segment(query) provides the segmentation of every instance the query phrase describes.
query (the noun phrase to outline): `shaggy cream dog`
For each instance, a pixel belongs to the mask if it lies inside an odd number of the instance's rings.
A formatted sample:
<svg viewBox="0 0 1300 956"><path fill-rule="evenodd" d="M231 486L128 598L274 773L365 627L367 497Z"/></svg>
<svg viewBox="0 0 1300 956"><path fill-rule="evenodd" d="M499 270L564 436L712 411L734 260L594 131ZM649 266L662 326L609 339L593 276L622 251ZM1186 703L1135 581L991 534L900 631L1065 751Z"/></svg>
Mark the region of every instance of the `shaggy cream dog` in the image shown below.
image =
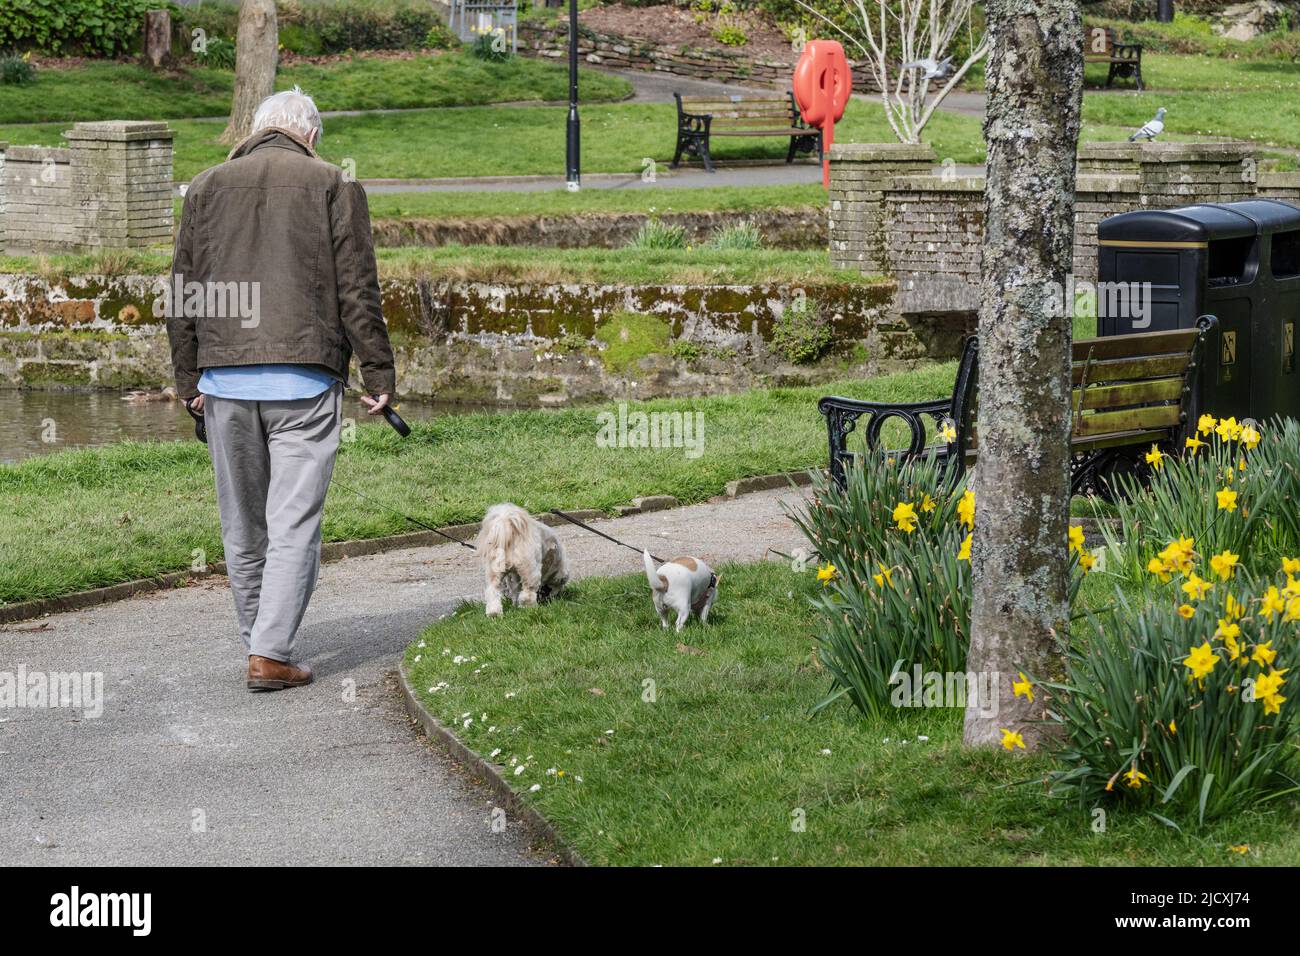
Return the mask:
<svg viewBox="0 0 1300 956"><path fill-rule="evenodd" d="M539 596L544 600L563 587L570 577L564 549L553 531L533 518L527 511L510 502L491 506L483 520L476 544L486 575L485 603L487 616L494 617L502 615L502 597L508 597L518 606L536 606Z"/></svg>
<svg viewBox="0 0 1300 956"><path fill-rule="evenodd" d="M643 551L645 571L651 589L654 606L663 628L669 627L669 610L676 613L675 631L681 632L691 612L695 611L701 623L705 623L717 595L719 578L703 561L690 557L678 557L656 568L654 562L648 551Z"/></svg>

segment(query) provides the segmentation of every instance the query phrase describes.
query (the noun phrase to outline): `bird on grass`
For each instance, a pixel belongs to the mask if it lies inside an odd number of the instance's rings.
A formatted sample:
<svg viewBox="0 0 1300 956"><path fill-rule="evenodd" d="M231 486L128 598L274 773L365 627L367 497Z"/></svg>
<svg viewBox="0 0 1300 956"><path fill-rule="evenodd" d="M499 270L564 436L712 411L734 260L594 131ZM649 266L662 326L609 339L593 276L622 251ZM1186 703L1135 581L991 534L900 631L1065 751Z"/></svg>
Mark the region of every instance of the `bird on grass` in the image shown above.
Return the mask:
<svg viewBox="0 0 1300 956"><path fill-rule="evenodd" d="M1166 109L1162 107L1157 110L1156 116L1127 138L1130 143L1140 139L1152 142L1164 129L1164 118L1166 114Z"/></svg>

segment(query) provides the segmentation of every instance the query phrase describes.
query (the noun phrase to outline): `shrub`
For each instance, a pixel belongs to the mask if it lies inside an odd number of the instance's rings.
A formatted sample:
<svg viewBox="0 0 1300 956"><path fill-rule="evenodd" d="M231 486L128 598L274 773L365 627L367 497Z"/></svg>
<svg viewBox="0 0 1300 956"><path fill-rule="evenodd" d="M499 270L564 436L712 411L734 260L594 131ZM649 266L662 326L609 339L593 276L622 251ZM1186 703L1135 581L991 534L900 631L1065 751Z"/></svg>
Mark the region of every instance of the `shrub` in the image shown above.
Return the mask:
<svg viewBox="0 0 1300 956"><path fill-rule="evenodd" d="M744 46L748 41L747 36L742 28L733 24L719 24L713 31L712 35L719 43L729 46Z"/></svg>
<svg viewBox="0 0 1300 956"><path fill-rule="evenodd" d="M1094 617L1091 639L1069 652L1064 682L1043 684L1050 695L1049 712L1065 737L1055 755L1063 767L1048 774L1052 791L1092 808L1109 797L1167 813L1176 812L1201 822L1298 789L1284 771L1295 750L1287 739L1296 728L1296 705L1282 694L1286 672L1300 662L1300 582L1291 576L1267 586L1243 572L1224 580L1201 566L1212 586L1198 601L1176 590L1172 582L1155 591L1150 606L1134 608L1120 593L1116 609L1103 624Z"/></svg>
<svg viewBox="0 0 1300 956"><path fill-rule="evenodd" d="M30 62L30 54L19 55L12 53L0 55L0 83L11 85L25 85L35 80L36 68Z"/></svg>
<svg viewBox="0 0 1300 956"><path fill-rule="evenodd" d="M234 41L220 36L212 36L207 38L202 49L194 53L199 62L206 66L226 70L234 70L236 63L236 45Z"/></svg>
<svg viewBox="0 0 1300 956"><path fill-rule="evenodd" d="M707 244L710 248L721 250L735 249L744 250L761 249L764 245L764 240L761 232L751 220L745 220L734 224L722 227L714 231Z"/></svg>
<svg viewBox="0 0 1300 956"><path fill-rule="evenodd" d="M774 321L771 336L771 349L794 364L809 364L818 360L831 348L834 339L831 319L820 307L806 298L802 298L798 302L788 305Z"/></svg>
<svg viewBox="0 0 1300 956"><path fill-rule="evenodd" d="M635 236L625 246L630 249L647 250L680 249L685 247L685 226L664 223L657 215L652 215L642 225Z"/></svg>
<svg viewBox="0 0 1300 956"><path fill-rule="evenodd" d="M149 0L30 0L26 2L0 1L0 48L33 49L53 54L79 53L91 56L115 56L129 52L139 46L142 18L146 10L157 5Z"/></svg>
<svg viewBox="0 0 1300 956"><path fill-rule="evenodd" d="M498 30L479 35L470 46L470 51L475 57L490 62L504 62L511 57L512 51L503 31Z"/></svg>
<svg viewBox="0 0 1300 956"><path fill-rule="evenodd" d="M445 24L438 22L427 31L423 43L423 47L429 49L452 49L458 46L460 42L455 33Z"/></svg>
<svg viewBox="0 0 1300 956"><path fill-rule="evenodd" d="M813 501L791 516L817 554L824 593L812 602L819 619L816 637L818 660L832 677L832 692L812 709L814 714L844 695L862 714L877 715L888 712L894 673L908 672L918 664L925 671L953 672L963 670L968 646L969 610L969 564L962 556L969 523L959 518L958 509L965 495L964 482L949 487L946 471L932 455L902 462L881 454L868 454L859 466L849 466L844 489L818 472L813 472ZM914 514L915 522L897 522L894 515Z"/></svg>

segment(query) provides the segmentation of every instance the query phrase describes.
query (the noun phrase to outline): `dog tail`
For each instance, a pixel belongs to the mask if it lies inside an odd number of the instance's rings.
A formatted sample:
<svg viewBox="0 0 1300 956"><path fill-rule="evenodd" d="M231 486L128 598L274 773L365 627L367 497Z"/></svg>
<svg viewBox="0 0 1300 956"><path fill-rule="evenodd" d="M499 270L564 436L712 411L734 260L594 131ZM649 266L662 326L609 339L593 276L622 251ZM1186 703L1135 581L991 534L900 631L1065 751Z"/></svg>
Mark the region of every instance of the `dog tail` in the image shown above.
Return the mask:
<svg viewBox="0 0 1300 956"><path fill-rule="evenodd" d="M667 589L667 582L658 572L648 550L643 550L643 555L644 565L648 582L651 589L657 591L662 591Z"/></svg>

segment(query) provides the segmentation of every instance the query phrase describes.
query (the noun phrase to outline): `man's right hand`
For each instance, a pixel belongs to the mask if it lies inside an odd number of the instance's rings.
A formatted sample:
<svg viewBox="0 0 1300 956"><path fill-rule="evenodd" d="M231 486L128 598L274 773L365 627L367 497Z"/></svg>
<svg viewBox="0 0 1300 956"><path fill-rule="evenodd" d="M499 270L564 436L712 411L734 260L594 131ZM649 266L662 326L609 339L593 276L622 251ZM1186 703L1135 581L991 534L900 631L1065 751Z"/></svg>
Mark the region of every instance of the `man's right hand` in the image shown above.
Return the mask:
<svg viewBox="0 0 1300 956"><path fill-rule="evenodd" d="M187 407L197 414L203 414L204 406L204 396L200 394L185 403Z"/></svg>

